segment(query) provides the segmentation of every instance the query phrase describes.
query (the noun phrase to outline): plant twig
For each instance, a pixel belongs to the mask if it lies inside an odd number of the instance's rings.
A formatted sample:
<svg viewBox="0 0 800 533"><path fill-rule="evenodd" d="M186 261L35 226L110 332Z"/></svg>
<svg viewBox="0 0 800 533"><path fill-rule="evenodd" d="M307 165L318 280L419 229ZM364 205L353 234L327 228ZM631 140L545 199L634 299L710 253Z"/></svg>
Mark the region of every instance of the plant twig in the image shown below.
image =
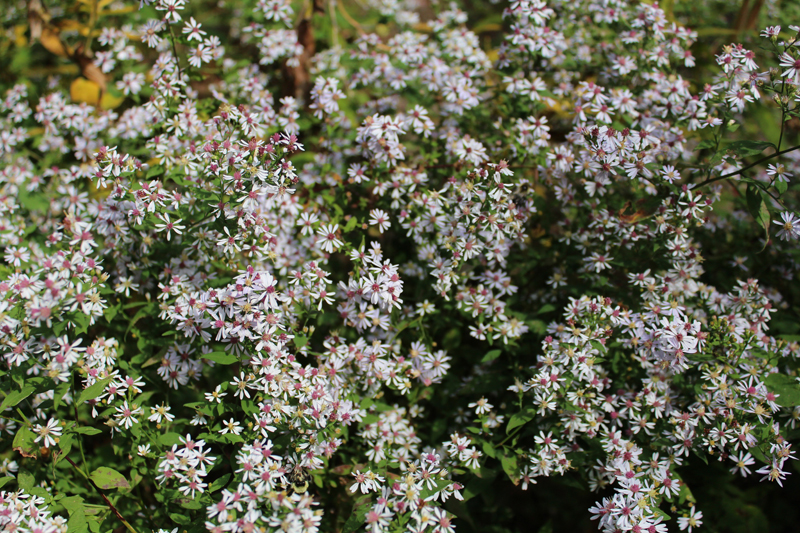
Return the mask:
<svg viewBox="0 0 800 533"><path fill-rule="evenodd" d="M703 186L720 180L742 174L743 172L775 157L800 149L800 145L799 145L780 151L778 151L768 156L764 157L753 163L737 171L732 172L713 178L707 179L699 184L695 189L698 189Z"/></svg>

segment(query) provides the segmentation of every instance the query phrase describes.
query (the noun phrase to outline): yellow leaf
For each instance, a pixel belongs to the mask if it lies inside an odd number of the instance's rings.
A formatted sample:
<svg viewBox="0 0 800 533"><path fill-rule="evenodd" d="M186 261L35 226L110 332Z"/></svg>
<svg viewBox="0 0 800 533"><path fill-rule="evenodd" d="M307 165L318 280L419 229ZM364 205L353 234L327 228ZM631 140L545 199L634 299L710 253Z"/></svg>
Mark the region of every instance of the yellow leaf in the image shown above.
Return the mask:
<svg viewBox="0 0 800 533"><path fill-rule="evenodd" d="M497 23L484 23L477 26L472 31L477 34L488 32L498 31L502 30L502 25Z"/></svg>
<svg viewBox="0 0 800 533"><path fill-rule="evenodd" d="M14 41L16 47L25 47L28 43L26 36L27 26L23 25L16 25L14 28Z"/></svg>
<svg viewBox="0 0 800 533"><path fill-rule="evenodd" d="M72 54L72 50L61 41L58 30L48 26L44 26L41 31L40 41L43 46L52 53L62 57L66 57Z"/></svg>
<svg viewBox="0 0 800 533"><path fill-rule="evenodd" d="M70 87L70 94L73 101L78 102L85 102L91 105L96 105L100 98L100 87L96 82L79 77L73 81Z"/></svg>
<svg viewBox="0 0 800 533"><path fill-rule="evenodd" d="M59 20L56 24L59 30L68 32L71 31L80 31L86 28L83 24L76 20L69 19L67 20Z"/></svg>
<svg viewBox="0 0 800 533"><path fill-rule="evenodd" d="M108 16L125 14L134 12L138 10L137 6L129 6L124 8L116 9L102 11L97 15L102 17L104 16Z"/></svg>
<svg viewBox="0 0 800 533"><path fill-rule="evenodd" d="M102 95L100 102L100 107L104 109L112 109L118 107L124 100L124 96L114 96L107 92Z"/></svg>

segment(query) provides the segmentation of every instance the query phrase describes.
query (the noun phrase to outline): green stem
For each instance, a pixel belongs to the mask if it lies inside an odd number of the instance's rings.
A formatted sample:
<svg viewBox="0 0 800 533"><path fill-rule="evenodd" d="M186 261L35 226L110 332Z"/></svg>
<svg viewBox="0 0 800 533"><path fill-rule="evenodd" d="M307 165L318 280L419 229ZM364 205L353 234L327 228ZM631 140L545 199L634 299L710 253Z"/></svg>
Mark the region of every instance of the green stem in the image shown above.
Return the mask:
<svg viewBox="0 0 800 533"><path fill-rule="evenodd" d="M499 447L501 446L510 439L515 436L521 431L524 426L519 426L519 427L513 430L512 433L508 434L506 438L496 445L495 447Z"/></svg>
<svg viewBox="0 0 800 533"><path fill-rule="evenodd" d="M74 414L76 426L80 426L76 399L77 397L74 373L71 385L72 390ZM82 444L82 436L79 435L77 439L78 440L79 448L81 455L82 463L86 468L87 462L85 457L84 450Z"/></svg>
<svg viewBox="0 0 800 533"><path fill-rule="evenodd" d="M177 51L176 44L176 40L173 29L171 24L168 23L173 51L175 57L176 63L178 70L178 76L181 81L182 79L182 69L180 64L180 60Z"/></svg>

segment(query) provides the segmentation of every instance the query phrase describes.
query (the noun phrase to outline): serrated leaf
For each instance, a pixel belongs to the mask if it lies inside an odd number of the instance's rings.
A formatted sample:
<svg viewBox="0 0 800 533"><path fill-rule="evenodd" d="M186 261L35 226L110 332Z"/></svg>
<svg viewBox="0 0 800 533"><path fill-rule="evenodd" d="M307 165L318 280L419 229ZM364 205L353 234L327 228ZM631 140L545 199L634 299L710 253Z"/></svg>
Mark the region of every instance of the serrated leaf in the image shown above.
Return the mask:
<svg viewBox="0 0 800 533"><path fill-rule="evenodd" d="M104 490L126 488L130 488L130 485L124 476L116 470L106 467L99 467L90 474L90 479L100 488Z"/></svg>

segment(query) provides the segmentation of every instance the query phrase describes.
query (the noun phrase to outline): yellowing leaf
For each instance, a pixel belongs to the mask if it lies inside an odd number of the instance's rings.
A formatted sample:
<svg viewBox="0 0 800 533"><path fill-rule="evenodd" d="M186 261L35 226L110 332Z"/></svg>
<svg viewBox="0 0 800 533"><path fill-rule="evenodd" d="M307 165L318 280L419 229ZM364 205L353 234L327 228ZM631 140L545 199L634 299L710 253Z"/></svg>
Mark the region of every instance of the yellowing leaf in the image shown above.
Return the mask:
<svg viewBox="0 0 800 533"><path fill-rule="evenodd" d="M117 9L107 10L103 11L98 14L100 16L113 16L125 14L134 12L138 10L137 6L128 6L128 7Z"/></svg>
<svg viewBox="0 0 800 533"><path fill-rule="evenodd" d="M78 20L66 19L68 20L59 20L56 24L60 31L82 31L87 29L85 25L81 24Z"/></svg>
<svg viewBox="0 0 800 533"><path fill-rule="evenodd" d="M43 46L52 53L62 57L67 57L72 54L72 50L61 41L58 30L48 26L44 26L41 31L40 41Z"/></svg>
<svg viewBox="0 0 800 533"><path fill-rule="evenodd" d="M124 96L113 96L107 92L102 95L100 100L100 104L101 108L106 109L112 109L118 107L124 100Z"/></svg>
<svg viewBox="0 0 800 533"><path fill-rule="evenodd" d="M74 102L85 102L91 105L96 105L100 99L100 87L96 82L79 77L73 81L70 87L70 96Z"/></svg>
<svg viewBox="0 0 800 533"><path fill-rule="evenodd" d="M16 25L14 28L14 42L16 47L22 47L27 46L28 42L26 36L27 27L24 25Z"/></svg>

